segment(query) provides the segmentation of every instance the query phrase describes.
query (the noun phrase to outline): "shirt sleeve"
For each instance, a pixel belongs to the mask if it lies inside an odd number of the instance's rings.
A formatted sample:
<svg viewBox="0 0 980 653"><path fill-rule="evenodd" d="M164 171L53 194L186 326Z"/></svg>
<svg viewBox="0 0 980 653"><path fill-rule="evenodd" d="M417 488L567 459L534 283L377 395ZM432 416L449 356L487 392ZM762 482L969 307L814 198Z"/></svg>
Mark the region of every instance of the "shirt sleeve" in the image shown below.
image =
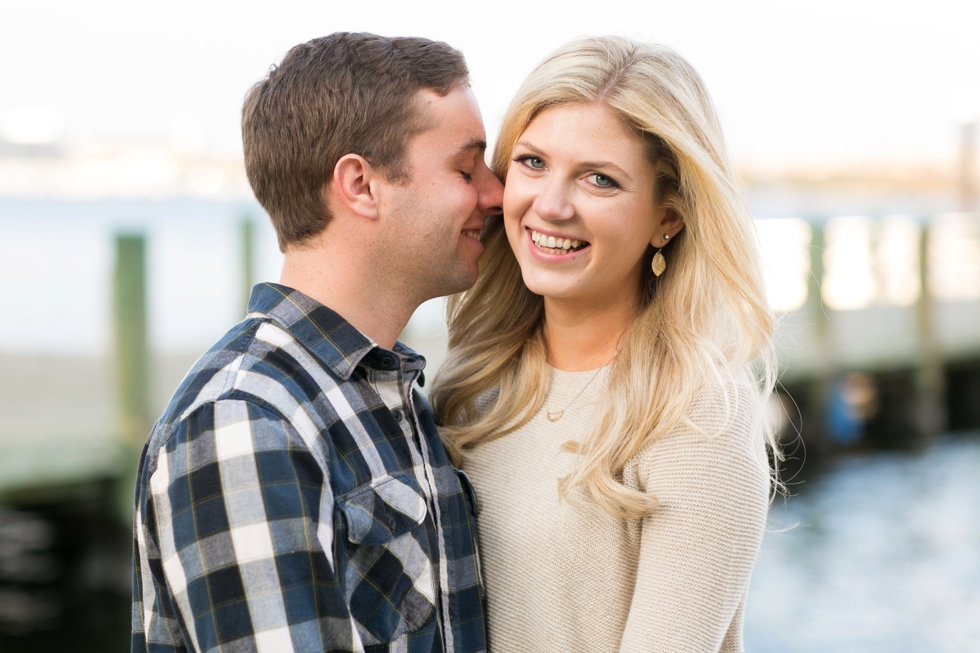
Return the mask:
<svg viewBox="0 0 980 653"><path fill-rule="evenodd" d="M244 401L225 400L203 405L181 421L160 452L155 470L150 475L144 526L159 553L160 563L152 574L158 597L169 597L186 648L193 651L244 650L288 652L354 651L362 648L339 582L333 551L333 498L323 464L288 421L271 411Z"/></svg>
<svg viewBox="0 0 980 653"><path fill-rule="evenodd" d="M696 399L690 413L691 422L705 432L682 424L641 454L633 468L625 471L641 489L657 497L659 504L653 513L642 520L637 576L632 603L621 646L622 653L681 651L688 653L740 652L742 648L742 612L755 560L759 551L767 517L769 489L769 465L760 426L756 393L746 388L728 392L728 398Z"/></svg>

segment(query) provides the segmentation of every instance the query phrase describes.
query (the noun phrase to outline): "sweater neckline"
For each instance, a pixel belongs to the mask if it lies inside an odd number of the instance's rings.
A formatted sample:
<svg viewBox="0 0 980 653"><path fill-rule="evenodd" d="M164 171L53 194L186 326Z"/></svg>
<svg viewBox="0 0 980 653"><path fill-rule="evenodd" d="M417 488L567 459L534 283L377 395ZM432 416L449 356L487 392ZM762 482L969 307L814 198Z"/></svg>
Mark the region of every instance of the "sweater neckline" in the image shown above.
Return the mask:
<svg viewBox="0 0 980 653"><path fill-rule="evenodd" d="M582 399L598 395L605 386L611 366L611 364L596 369L572 372L561 370L549 365L549 384L547 394L547 398L553 401L562 401L569 400L577 394L582 393Z"/></svg>

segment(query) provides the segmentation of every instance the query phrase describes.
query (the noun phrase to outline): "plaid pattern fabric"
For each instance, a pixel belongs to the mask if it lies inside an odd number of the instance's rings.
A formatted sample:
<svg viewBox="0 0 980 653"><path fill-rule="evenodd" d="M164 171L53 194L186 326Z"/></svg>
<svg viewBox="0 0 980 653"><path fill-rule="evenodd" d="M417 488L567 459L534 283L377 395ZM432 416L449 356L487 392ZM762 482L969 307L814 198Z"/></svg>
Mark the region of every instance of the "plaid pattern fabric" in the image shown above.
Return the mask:
<svg viewBox="0 0 980 653"><path fill-rule="evenodd" d="M471 486L463 474L452 467L438 438L429 406L413 389L425 360L399 343L392 352L381 349L332 311L298 292L271 283L253 288L248 316L194 365L149 436L141 458L137 481L133 586L133 651L305 652L309 651L478 652L486 649Z"/></svg>

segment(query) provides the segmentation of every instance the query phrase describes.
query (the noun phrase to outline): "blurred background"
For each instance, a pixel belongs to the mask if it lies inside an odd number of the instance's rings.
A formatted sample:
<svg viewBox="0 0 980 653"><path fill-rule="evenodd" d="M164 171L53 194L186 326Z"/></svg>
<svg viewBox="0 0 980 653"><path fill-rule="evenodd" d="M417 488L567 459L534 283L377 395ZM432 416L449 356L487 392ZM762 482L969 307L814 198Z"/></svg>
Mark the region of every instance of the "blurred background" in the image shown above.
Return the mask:
<svg viewBox="0 0 980 653"><path fill-rule="evenodd" d="M282 259L266 217L250 193L240 156L239 113L244 93L293 45L339 29L445 39L466 54L491 141L507 103L526 74L551 50L577 35L615 33L675 46L700 71L713 95L754 213L768 268L770 299L780 315L781 389L771 407L789 456L783 474L793 497L775 500L746 615L747 652L952 652L980 650L980 234L977 118L980 114L980 4L952 1L690 2L392 2L352 3L282 0L277 3L172 0L165 4L98 0L6 2L0 10L0 507L0 651L128 651L129 642L131 491L136 458L149 427L192 362L242 316L248 289L254 281L277 280ZM446 351L442 299L421 306L402 336L437 368Z"/></svg>

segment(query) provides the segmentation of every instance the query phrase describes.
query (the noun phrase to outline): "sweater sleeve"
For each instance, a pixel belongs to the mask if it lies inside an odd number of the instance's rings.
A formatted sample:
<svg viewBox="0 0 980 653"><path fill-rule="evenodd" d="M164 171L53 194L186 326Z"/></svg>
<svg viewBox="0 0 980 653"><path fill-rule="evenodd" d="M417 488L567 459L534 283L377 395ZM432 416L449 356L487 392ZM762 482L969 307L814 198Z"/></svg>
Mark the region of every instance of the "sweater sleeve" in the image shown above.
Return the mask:
<svg viewBox="0 0 980 653"><path fill-rule="evenodd" d="M691 423L679 426L641 452L624 471L624 481L658 498L656 511L642 520L636 583L620 652L740 653L742 649L742 616L753 565L759 551L767 517L769 486L769 467L760 425L760 412L755 392L745 383L714 394L700 393L688 413Z"/></svg>

